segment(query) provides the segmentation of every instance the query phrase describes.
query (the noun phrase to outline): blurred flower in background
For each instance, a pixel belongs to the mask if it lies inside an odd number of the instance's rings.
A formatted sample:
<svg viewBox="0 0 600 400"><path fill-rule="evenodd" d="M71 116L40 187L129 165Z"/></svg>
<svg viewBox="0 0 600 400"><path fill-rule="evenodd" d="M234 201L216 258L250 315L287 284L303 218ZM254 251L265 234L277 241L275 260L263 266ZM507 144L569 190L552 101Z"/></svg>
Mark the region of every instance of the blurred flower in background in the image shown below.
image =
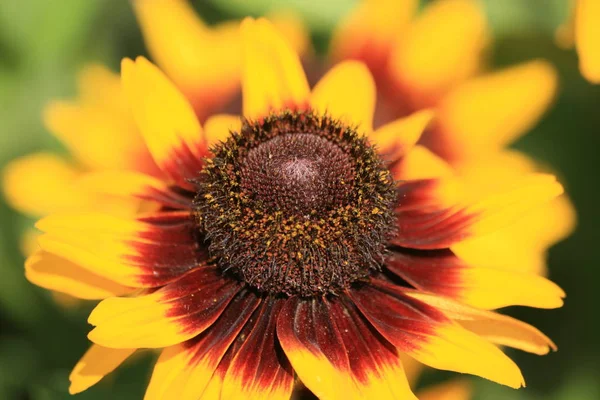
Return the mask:
<svg viewBox="0 0 600 400"><path fill-rule="evenodd" d="M591 82L596 84L600 83L600 49L598 42L600 35L600 28L597 23L600 16L600 2L592 0L576 0L574 21L575 31L575 40L580 60L580 68L583 75Z"/></svg>
<svg viewBox="0 0 600 400"><path fill-rule="evenodd" d="M597 24L598 19L600 16L600 5L597 1L591 0L571 0L571 14L568 20L556 30L556 34L557 44L565 48L572 48L575 44L579 57L579 67L582 74L589 82L597 84L600 83L600 51L598 45L598 39L600 36L600 29Z"/></svg>
<svg viewBox="0 0 600 400"><path fill-rule="evenodd" d="M496 72L485 73L485 52L490 36L482 3L475 0L435 0L417 14L418 0L364 0L343 22L334 35L332 52L336 59L360 59L370 67L383 93L380 106L383 120L425 107L436 107L436 119L421 141L424 146L419 158L442 157L456 168L456 172L466 178L482 192L503 183L509 184L521 174L541 169L523 153L505 150L506 146L528 131L549 107L556 92L557 78L553 67L547 62L536 60ZM564 196L525 218L519 223L485 238L465 242L453 249L458 255L474 265L486 265L544 273L546 249L572 232L575 220L573 208ZM423 172L422 160L415 160L413 170Z"/></svg>
<svg viewBox="0 0 600 400"><path fill-rule="evenodd" d="M431 107L437 111L436 117L403 167L405 176L415 178L459 177L481 195L507 186L524 173L549 170L547 165L534 162L522 153L504 148L534 126L556 96L557 76L551 64L537 59L506 68L516 60L540 58L539 48L533 48L526 54L503 64L503 69L492 73L492 35L481 2L441 0L427 2L420 10L416 1L381 1L332 2L317 13L309 6L294 4L296 11L277 11L271 18L303 57L312 81L317 81L324 61L313 56L307 28L312 26L316 51L323 53L322 34L334 30L330 56L331 60L358 59L365 62L375 77L379 96L374 124L380 127L400 116ZM7 200L33 218L63 210L99 210L123 216L153 209L148 203L89 191L90 182L80 178L89 171L124 169L137 171L164 178L152 159L132 119L117 76L104 67L92 65L80 72L79 98L70 102L54 102L44 112L47 128L66 145L72 157L46 151L13 162L5 171ZM203 11L219 18L217 24L207 25L200 20L190 4L184 1L132 2L148 48L153 58L191 103L207 134L222 139L218 128L231 124L230 115L210 116L217 112L237 113L240 109L240 39L232 17L250 12L260 14L266 12L265 2L257 1L252 6L229 0ZM453 246L452 250L468 264L546 274L546 254L548 247L567 236L573 229L575 218L570 201L562 197L509 227ZM37 283L50 288L66 288L94 299L125 292L115 285L100 293L89 286L70 286L59 276L41 270ZM594 37L589 22L591 11L581 12L585 2L581 1L577 20L582 31L589 30L587 38ZM516 2L507 1L504 6L487 5L487 13L505 12L514 22ZM22 245L27 252L36 247L31 232ZM466 382L456 382L456 393L467 396ZM586 44L578 46L583 67ZM74 360L72 356L60 363L66 368ZM519 46L513 46L508 54L519 54ZM519 25L504 25L505 33ZM554 139L566 131L556 128ZM134 57L140 50L126 53Z"/></svg>

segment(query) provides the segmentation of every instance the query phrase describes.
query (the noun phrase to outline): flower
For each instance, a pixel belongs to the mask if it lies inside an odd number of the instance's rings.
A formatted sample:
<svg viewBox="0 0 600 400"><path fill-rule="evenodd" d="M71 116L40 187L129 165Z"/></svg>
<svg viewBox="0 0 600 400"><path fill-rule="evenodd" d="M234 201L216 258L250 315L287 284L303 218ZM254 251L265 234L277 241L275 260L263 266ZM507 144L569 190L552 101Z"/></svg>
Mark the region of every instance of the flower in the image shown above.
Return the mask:
<svg viewBox="0 0 600 400"><path fill-rule="evenodd" d="M600 35L600 31L596 23L600 14L600 4L592 0L577 0L575 12L575 39L580 61L580 69L583 76L591 82L596 84L600 83L600 53L597 46L597 39Z"/></svg>
<svg viewBox="0 0 600 400"><path fill-rule="evenodd" d="M556 92L557 77L553 67L545 61L535 60L494 72L485 72L485 50L490 37L481 3L476 0L437 0L427 5L417 14L418 0L363 0L342 22L334 35L332 54L337 60L352 59L364 61L374 75L380 92L378 119L383 122L429 106L436 110L435 119L420 139L420 157L429 162L438 157L451 164L455 173L485 191L491 182L509 184L521 174L546 170L519 151L505 149L531 128L549 107ZM519 222L478 239L463 243L457 253L466 262L476 265L484 261L498 267L546 273L546 251L552 245L568 236L575 227L575 211L566 196L562 196L526 216Z"/></svg>
<svg viewBox="0 0 600 400"><path fill-rule="evenodd" d="M156 63L173 81L187 97L202 122L214 112L230 105L239 92L240 78L240 53L239 21L230 21L209 27L199 18L187 0L134 0L132 3L148 49ZM293 13L277 12L268 17L290 41L295 49L303 53L308 51L308 36L303 26Z"/></svg>
<svg viewBox="0 0 600 400"><path fill-rule="evenodd" d="M579 67L582 75L590 82L596 84L600 83L600 53L597 47L597 39L600 35L600 31L595 23L600 15L600 4L592 0L576 0L570 2L572 6L572 14L566 22L557 30L556 35L557 41L560 46L570 48L575 44L579 57Z"/></svg>
<svg viewBox="0 0 600 400"><path fill-rule="evenodd" d="M296 377L319 398L414 398L404 375L400 353L432 367L477 375L516 388L525 384L518 367L495 346L503 345L545 355L555 345L536 328L490 310L510 305L550 308L562 306L563 291L540 275L466 264L453 253L454 246L492 231L562 193L562 188L550 174L526 174L481 196L439 159L425 164L415 144L434 115L425 109L372 130L376 92L372 76L362 63L348 60L333 67L311 91L297 55L268 21L247 19L242 24L242 57L243 117L216 116L202 128L188 100L160 70L142 57L122 62L122 83L136 124L164 178L120 170L90 174L82 179L82 185L108 196L140 199L158 205L158 209L129 218L94 212L54 214L38 221L40 249L26 261L28 274L46 278L49 287L87 296L92 290L101 301L91 313L89 338L94 344L72 371L70 392L84 391L118 366L138 348L162 349L147 391L147 398L290 398Z"/></svg>

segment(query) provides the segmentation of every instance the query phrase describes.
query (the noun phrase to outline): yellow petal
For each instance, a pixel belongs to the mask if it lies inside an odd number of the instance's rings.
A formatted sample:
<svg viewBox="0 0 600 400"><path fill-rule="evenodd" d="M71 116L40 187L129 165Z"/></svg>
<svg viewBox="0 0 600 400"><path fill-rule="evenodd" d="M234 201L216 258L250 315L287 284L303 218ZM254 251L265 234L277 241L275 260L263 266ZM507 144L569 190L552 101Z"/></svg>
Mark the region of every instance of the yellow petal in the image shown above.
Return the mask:
<svg viewBox="0 0 600 400"><path fill-rule="evenodd" d="M183 176L188 169L197 169L196 165L189 167L185 164L194 163L199 163L205 153L205 149L202 139L202 129L194 112L188 101L160 70L143 57L138 57L135 62L125 58L122 63L122 81L132 107L133 114L139 128L154 159L159 167L177 181L186 181Z"/></svg>
<svg viewBox="0 0 600 400"><path fill-rule="evenodd" d="M83 165L93 168L121 168L141 170L150 170L152 162L145 145L133 121L118 75L99 65L92 64L87 66L80 72L78 85L79 93L78 99L71 101L53 101L44 108L44 121L49 130L68 147L70 151Z"/></svg>
<svg viewBox="0 0 600 400"><path fill-rule="evenodd" d="M9 204L21 212L37 217L54 213L75 212L93 209L114 215L131 216L138 210L139 200L110 198L96 195L80 187L77 182L82 175L78 169L58 156L46 153L39 153L29 155L11 162L5 168L3 172L3 187L6 198Z"/></svg>
<svg viewBox="0 0 600 400"><path fill-rule="evenodd" d="M552 66L544 61L534 61L474 79L458 87L442 100L438 113L438 125L448 148L444 151L452 154L454 158L472 157L500 149L528 131L548 108L555 94L557 86L557 76Z"/></svg>
<svg viewBox="0 0 600 400"><path fill-rule="evenodd" d="M479 213L479 217L470 228L473 236L483 235L509 225L527 212L548 202L563 193L563 187L556 181L554 176L546 174L529 174L525 176L515 180L510 188L493 195L483 195L475 188L471 188L471 193L467 195L474 203L468 208L468 212ZM481 201L476 199L484 197Z"/></svg>
<svg viewBox="0 0 600 400"><path fill-rule="evenodd" d="M77 185L81 188L88 191L123 197L128 197L139 196L150 190L161 191L168 190L168 185L160 180L151 176L135 172L125 171L104 171L100 172L95 172L82 175L77 181Z"/></svg>
<svg viewBox="0 0 600 400"><path fill-rule="evenodd" d="M365 400L374 399L382 399L386 398L400 400L417 400L417 399L410 388L402 366L399 363L392 366L381 366L377 373L368 373L364 383L357 381L358 391L362 397L358 397Z"/></svg>
<svg viewBox="0 0 600 400"><path fill-rule="evenodd" d="M93 344L85 354L79 361L74 368L69 377L71 383L69 390L69 394L77 394L87 389L97 383L105 376L114 370L126 360L136 349L116 349L108 348Z"/></svg>
<svg viewBox="0 0 600 400"><path fill-rule="evenodd" d="M153 58L156 62L187 96L202 117L206 116L212 109L226 103L239 87L240 75L240 39L238 27L233 24L225 24L214 27L207 27L196 14L188 0L134 0L133 5L145 39L146 44Z"/></svg>
<svg viewBox="0 0 600 400"><path fill-rule="evenodd" d="M242 123L240 117L235 115L222 114L218 114L207 119L204 125L204 131L205 139L209 148L219 143L227 140L231 132L240 132Z"/></svg>
<svg viewBox="0 0 600 400"><path fill-rule="evenodd" d="M455 175L452 167L444 160L422 145L417 145L412 148L400 162L392 170L395 179L402 180L431 179L429 178L451 178Z"/></svg>
<svg viewBox="0 0 600 400"><path fill-rule="evenodd" d="M300 345L290 344L287 341L282 343L286 356L290 361L295 371L306 386L310 388L312 392L320 398L326 399L345 398L352 398L354 392L356 388L347 371L338 370L322 353L315 353L301 347Z"/></svg>
<svg viewBox="0 0 600 400"><path fill-rule="evenodd" d="M100 64L90 64L83 67L78 76L78 85L79 102L85 105L99 107L124 116L130 118L129 111L126 98L122 88L119 75Z"/></svg>
<svg viewBox="0 0 600 400"><path fill-rule="evenodd" d="M255 119L266 116L269 112L292 108L304 108L308 99L309 91L308 83L298 56L287 42L267 20L263 19L255 20L248 18L243 21L241 28L242 36L243 56L242 83L244 116L250 119Z"/></svg>
<svg viewBox="0 0 600 400"><path fill-rule="evenodd" d="M131 265L122 259L123 255L131 254L132 248L123 239L133 239L137 232L143 231L143 225L129 220L116 218L102 214L75 213L71 214L54 214L41 220L36 224L37 228L46 233L38 238L39 247L49 253L71 261L92 273L117 282L122 285L135 287L140 285L139 279L140 269Z"/></svg>
<svg viewBox="0 0 600 400"><path fill-rule="evenodd" d="M493 268L506 269L545 275L546 265L546 252L550 246L568 236L574 229L576 217L573 207L565 196L561 196L549 203L533 209L511 224L494 232L458 243L452 246L452 251L459 257L471 265L486 265Z"/></svg>
<svg viewBox="0 0 600 400"><path fill-rule="evenodd" d="M548 203L532 209L511 224L494 232L461 242L452 247L454 253L471 265L485 265L492 268L501 268L543 274L545 270L546 252L548 247L568 236L574 229L576 222L575 210L564 194ZM534 162L523 154L515 151L505 151L489 155L483 159L467 160L457 164L458 172L467 186L473 188L480 193L492 193L503 187L507 188L524 175L536 171L537 167Z"/></svg>
<svg viewBox="0 0 600 400"><path fill-rule="evenodd" d="M580 69L583 76L591 82L596 84L600 83L600 50L598 43L600 36L600 27L597 22L600 18L600 3L596 0L577 0L575 11L575 40L580 62Z"/></svg>
<svg viewBox="0 0 600 400"><path fill-rule="evenodd" d="M494 309L512 305L521 305L540 308L557 308L563 306L564 291L551 281L537 275L506 270L480 267L474 267L465 269L460 272L462 282L465 288L458 295L463 302L484 309Z"/></svg>
<svg viewBox="0 0 600 400"><path fill-rule="evenodd" d="M151 379L145 394L144 400L159 400L169 397L184 400L193 400L198 399L210 380L218 363L219 359L213 360L208 356L198 361L194 360L195 354L190 351L182 345L174 345L163 350L154 368Z"/></svg>
<svg viewBox="0 0 600 400"><path fill-rule="evenodd" d="M116 297L108 298L99 303L89 316L88 322L96 327L87 335L92 342L113 348L129 348L133 346L148 348L158 348L180 343L194 336L195 332L186 332L186 327L177 323L176 318L169 316L170 304L160 301L160 295L153 294L129 298L120 298Z"/></svg>
<svg viewBox="0 0 600 400"><path fill-rule="evenodd" d="M36 153L13 161L6 166L3 172L3 186L6 199L12 206L20 211L33 216L39 216L55 212L79 209L86 203L87 199L83 193L75 189L73 182L79 174L78 170L68 162L57 156L46 153Z"/></svg>
<svg viewBox="0 0 600 400"><path fill-rule="evenodd" d="M524 386L524 380L517 365L496 347L477 335L455 324L450 324L436 328L421 347L407 353L419 361L436 369L447 370L476 375L510 387L517 388Z"/></svg>
<svg viewBox="0 0 600 400"><path fill-rule="evenodd" d="M300 16L293 12L277 9L267 15L267 19L271 21L276 28L286 39L297 53L301 55L306 55L311 52L311 40L309 30Z"/></svg>
<svg viewBox="0 0 600 400"><path fill-rule="evenodd" d="M102 299L113 296L123 295L132 292L133 289L119 284L109 279L94 274L89 271L82 268L68 260L40 250L28 258L25 264L25 274L28 280L33 283L44 288L61 292L80 299L95 300Z"/></svg>
<svg viewBox="0 0 600 400"><path fill-rule="evenodd" d="M419 400L471 400L473 389L470 381L463 379L453 379L446 382L434 385L427 386L422 390L418 392L418 396Z"/></svg>
<svg viewBox="0 0 600 400"><path fill-rule="evenodd" d="M417 106L432 105L445 92L458 83L472 75L478 70L482 51L487 37L485 15L478 2L474 0L439 0L430 4L408 29L393 51L390 62L390 70L400 85L407 88Z"/></svg>
<svg viewBox="0 0 600 400"><path fill-rule="evenodd" d="M51 132L66 144L72 154L85 166L92 168L109 168L145 170L149 161L145 145L133 124L131 119L99 107L65 102L52 102L46 108L44 114L45 124Z"/></svg>
<svg viewBox="0 0 600 400"><path fill-rule="evenodd" d="M550 349L556 350L555 344L545 335L534 327L518 320L495 312L483 310L465 305L445 297L414 291L406 294L428 304L443 312L449 317L459 322L462 326L496 344L508 346L539 355L547 354Z"/></svg>
<svg viewBox="0 0 600 400"><path fill-rule="evenodd" d="M213 267L204 266L192 270L175 281L149 294L132 297L111 297L100 302L89 316L88 322L96 327L87 336L94 343L113 348L161 348L181 343L196 336L204 331L216 321L239 290L237 282L222 278Z"/></svg>
<svg viewBox="0 0 600 400"><path fill-rule="evenodd" d="M352 126L357 126L363 133L372 131L373 116L375 108L376 94L375 84L369 71L363 63L352 61L346 61L335 66L317 83L312 92L310 101L311 107L321 114L329 113L334 119L339 119Z"/></svg>
<svg viewBox="0 0 600 400"><path fill-rule="evenodd" d="M403 156L409 152L417 142L426 128L432 120L434 116L434 111L426 109L416 112L411 115L389 123L379 128L369 136L370 141L378 148L379 153L384 155L392 161Z"/></svg>

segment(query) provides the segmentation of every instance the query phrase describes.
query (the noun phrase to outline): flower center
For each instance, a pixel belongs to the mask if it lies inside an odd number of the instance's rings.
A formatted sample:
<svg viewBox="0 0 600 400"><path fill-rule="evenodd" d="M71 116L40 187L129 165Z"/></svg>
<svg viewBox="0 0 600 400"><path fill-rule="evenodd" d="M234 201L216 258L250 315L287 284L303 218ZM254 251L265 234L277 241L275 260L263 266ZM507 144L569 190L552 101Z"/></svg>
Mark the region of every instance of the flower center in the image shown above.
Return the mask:
<svg viewBox="0 0 600 400"><path fill-rule="evenodd" d="M210 254L222 270L260 291L272 294L310 296L341 292L354 283L366 279L381 268L386 250L387 241L393 230L394 208L397 196L393 179L372 147L354 130L326 116L320 116L307 112L288 112L272 115L259 122L245 122L240 132L233 132L228 140L213 149L215 157L208 161L197 184L198 188L194 203L199 228L207 241Z"/></svg>
<svg viewBox="0 0 600 400"><path fill-rule="evenodd" d="M354 173L354 166L349 156L336 145L326 139L312 134L299 133L278 136L249 151L241 170L241 186L244 191L271 209L284 210L288 213L297 213L301 214L322 212L345 204L353 187Z"/></svg>

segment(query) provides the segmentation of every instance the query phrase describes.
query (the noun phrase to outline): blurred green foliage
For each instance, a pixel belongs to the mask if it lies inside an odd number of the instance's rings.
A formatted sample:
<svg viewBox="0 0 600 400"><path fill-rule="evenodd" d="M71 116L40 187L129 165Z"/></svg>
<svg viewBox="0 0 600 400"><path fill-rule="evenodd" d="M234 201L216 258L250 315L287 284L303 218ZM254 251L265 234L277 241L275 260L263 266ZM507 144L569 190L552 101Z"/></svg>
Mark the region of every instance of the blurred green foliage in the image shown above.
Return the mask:
<svg viewBox="0 0 600 400"><path fill-rule="evenodd" d="M592 87L579 76L575 52L558 49L553 42L553 32L568 14L567 0L484 0L496 36L492 51L492 64L500 66L540 57L551 60L559 69L561 88L555 107L539 125L515 146L556 168L578 210L580 222L577 233L550 251L550 276L568 292L565 308L550 311L517 309L507 311L539 327L558 343L561 351L543 358L516 352L510 353L522 367L529 388L517 391L476 379L476 399L561 400L600 399L600 349L597 313L600 254L595 247L600 238L598 231L600 194L596 173L600 170L598 151L600 147L600 87ZM50 99L74 94L75 74L88 61L101 61L116 70L121 57L145 54L141 36L128 2L121 0L64 0L51 2L44 0L0 1L0 168L14 157L43 149L64 150L43 128L40 117L42 106ZM5 202L0 201L0 371L0 399L58 400L67 398L68 373L86 348L87 316L91 305L71 309L58 306L46 292L27 283L23 276L23 259L18 249L19 236L33 222L9 209ZM357 0L253 0L211 0L196 2L200 13L211 21L265 13L275 5L289 7L300 12L313 29L317 49L325 49L332 26L355 4ZM138 357L93 389L78 396L82 399L141 399L152 367L153 354L149 352ZM428 372L422 380L428 382L448 378L451 374Z"/></svg>

